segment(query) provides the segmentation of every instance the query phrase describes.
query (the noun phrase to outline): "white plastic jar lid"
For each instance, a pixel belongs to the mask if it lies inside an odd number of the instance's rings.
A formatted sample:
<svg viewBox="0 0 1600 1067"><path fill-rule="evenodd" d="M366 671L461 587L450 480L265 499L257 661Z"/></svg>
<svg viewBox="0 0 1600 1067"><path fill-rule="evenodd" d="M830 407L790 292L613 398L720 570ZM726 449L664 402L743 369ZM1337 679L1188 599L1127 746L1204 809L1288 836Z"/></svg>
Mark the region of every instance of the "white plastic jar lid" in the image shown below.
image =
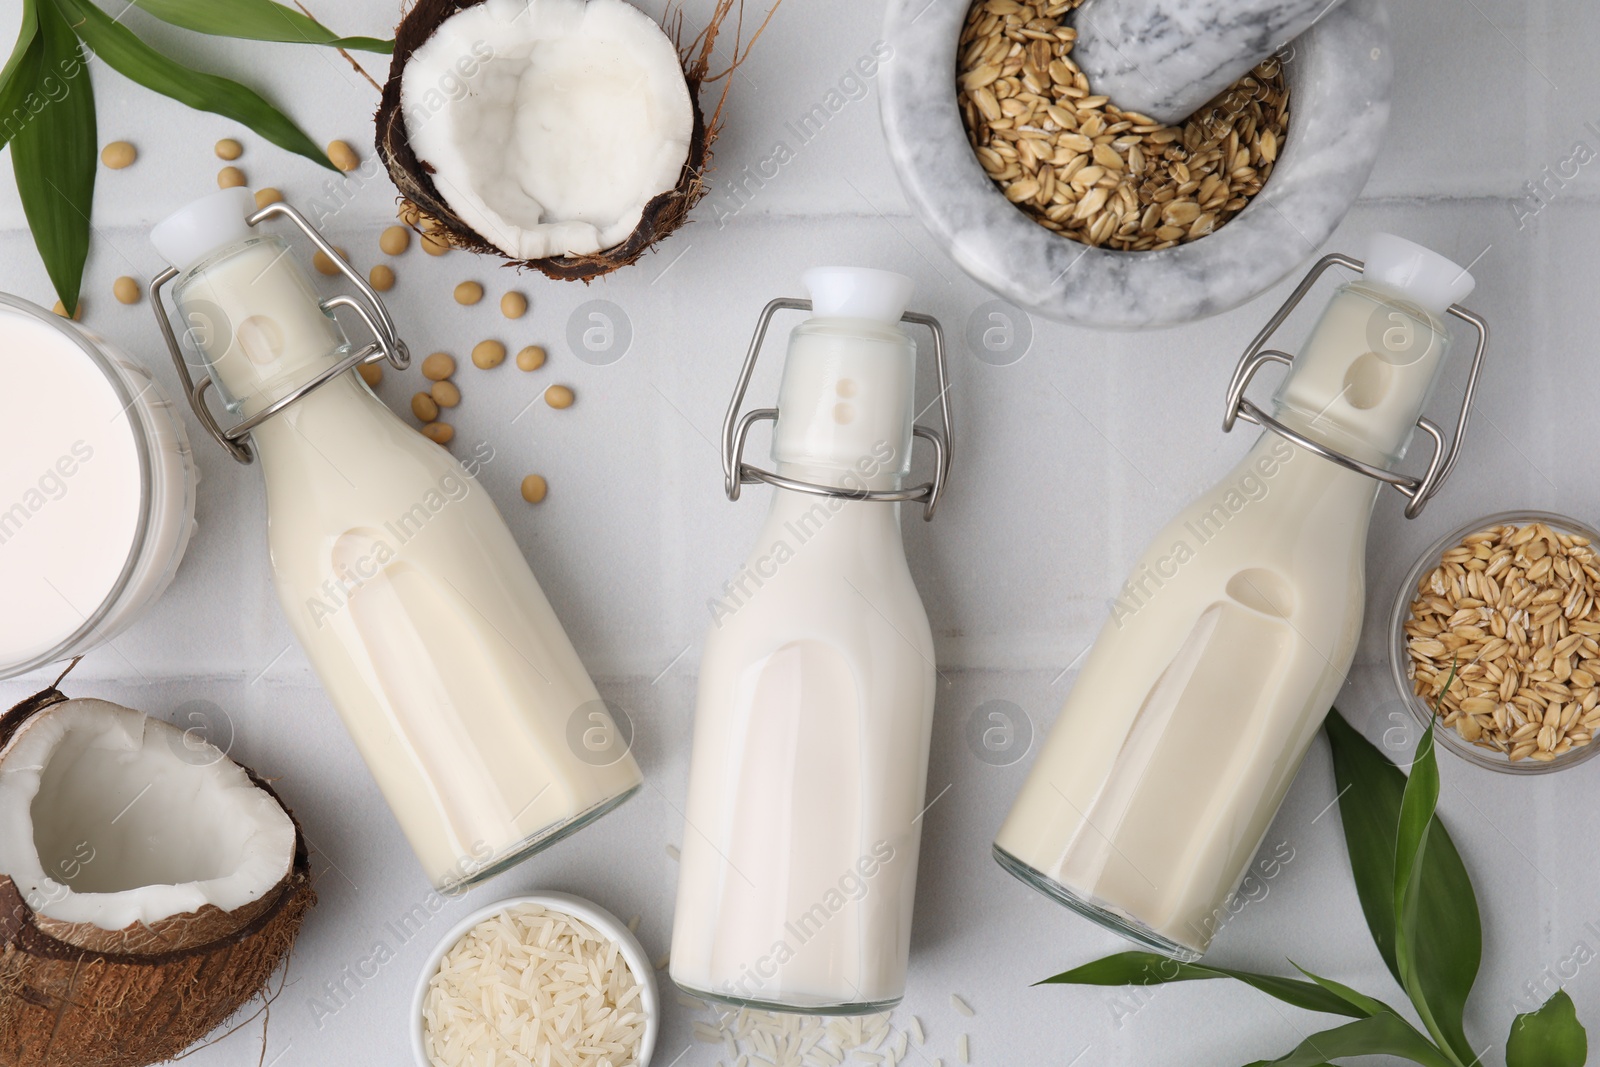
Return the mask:
<svg viewBox="0 0 1600 1067"><path fill-rule="evenodd" d="M134 565L149 514L150 455L135 399L101 350L75 327L33 304L0 294L0 380L6 380L13 402L0 427L0 597L0 676L53 650L98 623Z"/></svg>

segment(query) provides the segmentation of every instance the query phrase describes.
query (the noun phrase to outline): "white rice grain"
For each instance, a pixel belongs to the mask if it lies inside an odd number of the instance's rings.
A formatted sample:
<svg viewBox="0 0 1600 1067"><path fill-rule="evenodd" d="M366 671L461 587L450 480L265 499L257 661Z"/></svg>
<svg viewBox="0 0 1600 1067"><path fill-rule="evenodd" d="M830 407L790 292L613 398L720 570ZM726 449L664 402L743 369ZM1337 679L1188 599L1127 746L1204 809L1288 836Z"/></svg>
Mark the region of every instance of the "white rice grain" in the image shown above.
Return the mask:
<svg viewBox="0 0 1600 1067"><path fill-rule="evenodd" d="M574 917L524 904L472 927L446 954L430 983L423 1010L425 1050L435 1067L628 1067L636 1063L645 1023L637 1004L642 989L616 944Z"/></svg>

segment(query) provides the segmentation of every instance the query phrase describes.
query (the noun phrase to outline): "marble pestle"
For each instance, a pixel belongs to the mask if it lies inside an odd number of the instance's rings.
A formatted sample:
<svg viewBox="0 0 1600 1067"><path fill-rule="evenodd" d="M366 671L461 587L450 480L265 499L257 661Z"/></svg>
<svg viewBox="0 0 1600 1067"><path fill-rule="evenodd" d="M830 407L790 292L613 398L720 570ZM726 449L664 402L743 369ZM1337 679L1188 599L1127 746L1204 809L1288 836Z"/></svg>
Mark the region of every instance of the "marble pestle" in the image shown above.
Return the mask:
<svg viewBox="0 0 1600 1067"><path fill-rule="evenodd" d="M1118 106L1170 124L1185 119L1252 68L1299 35L1341 1L1331 0L1087 0L1076 14L1077 41L1072 55L1087 77L1093 92L1109 96Z"/></svg>

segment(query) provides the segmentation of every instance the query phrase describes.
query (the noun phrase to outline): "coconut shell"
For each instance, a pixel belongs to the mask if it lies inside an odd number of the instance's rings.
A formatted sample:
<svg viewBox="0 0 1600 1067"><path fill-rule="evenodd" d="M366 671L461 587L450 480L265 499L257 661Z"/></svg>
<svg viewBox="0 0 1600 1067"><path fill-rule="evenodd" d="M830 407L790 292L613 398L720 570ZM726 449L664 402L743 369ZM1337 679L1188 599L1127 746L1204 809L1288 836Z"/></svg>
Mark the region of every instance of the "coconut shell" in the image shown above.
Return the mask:
<svg viewBox="0 0 1600 1067"><path fill-rule="evenodd" d="M416 207L422 216L419 231L447 239L452 247L497 256L516 267L535 269L554 279L588 281L633 263L686 221L689 211L703 195L718 123L707 124L698 95L705 79L708 45L696 56L682 55L694 119L688 155L676 186L648 201L636 230L620 245L590 255L549 257L535 260L517 260L474 231L453 212L433 182L428 165L420 161L410 145L401 106L402 74L412 54L451 16L484 0L418 0L396 29L391 66L376 116L376 149L402 197ZM715 39L716 23L695 40L698 45ZM718 22L728 5L718 4Z"/></svg>
<svg viewBox="0 0 1600 1067"><path fill-rule="evenodd" d="M217 1028L253 998L265 994L271 976L288 955L307 911L315 904L307 843L301 826L270 785L245 768L253 784L273 797L295 823L296 845L291 870L271 893L231 914L209 905L200 911L118 931L104 931L90 924L62 923L36 915L10 879L0 874L0 1067L140 1067L172 1058ZM49 689L0 717L0 748L31 715L66 698Z"/></svg>
<svg viewBox="0 0 1600 1067"><path fill-rule="evenodd" d="M17 704L0 717L0 750L3 750L20 727L40 711L55 704L65 702L68 698L58 688L52 687L39 692Z"/></svg>

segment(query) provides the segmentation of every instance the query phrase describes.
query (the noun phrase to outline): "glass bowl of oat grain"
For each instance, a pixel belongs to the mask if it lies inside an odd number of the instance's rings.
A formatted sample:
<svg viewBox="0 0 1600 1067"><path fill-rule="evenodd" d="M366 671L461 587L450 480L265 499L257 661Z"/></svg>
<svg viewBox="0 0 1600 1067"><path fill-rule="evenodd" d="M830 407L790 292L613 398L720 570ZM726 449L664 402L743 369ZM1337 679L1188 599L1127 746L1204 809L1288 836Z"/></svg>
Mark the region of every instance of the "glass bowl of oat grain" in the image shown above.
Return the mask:
<svg viewBox="0 0 1600 1067"><path fill-rule="evenodd" d="M1587 761L1600 747L1590 742L1600 726L1600 531L1566 516L1537 511L1510 511L1487 516L1443 536L1423 553L1399 589L1391 617L1391 671L1400 696L1423 727L1438 714L1437 743L1474 764L1506 773L1540 774Z"/></svg>

